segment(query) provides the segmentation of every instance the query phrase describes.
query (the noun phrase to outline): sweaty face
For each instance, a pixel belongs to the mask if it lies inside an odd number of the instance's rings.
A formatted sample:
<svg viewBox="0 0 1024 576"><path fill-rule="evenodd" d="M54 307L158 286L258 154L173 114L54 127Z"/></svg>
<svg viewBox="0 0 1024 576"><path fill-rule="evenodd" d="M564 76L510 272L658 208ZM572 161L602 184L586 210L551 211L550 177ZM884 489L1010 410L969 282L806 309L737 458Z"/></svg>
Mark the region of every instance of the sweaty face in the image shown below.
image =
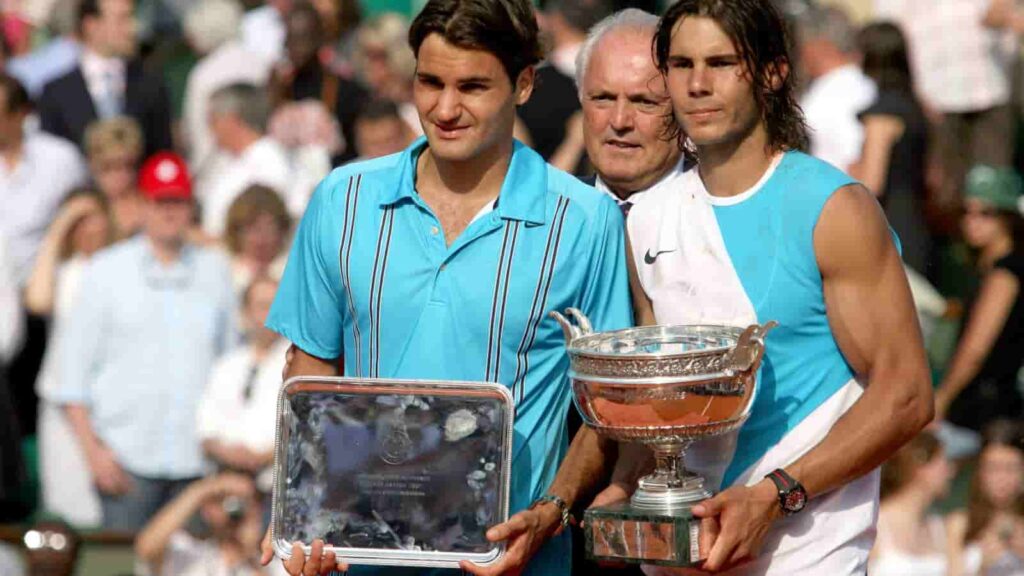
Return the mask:
<svg viewBox="0 0 1024 576"><path fill-rule="evenodd" d="M750 76L744 62L732 41L713 19L689 15L678 21L673 29L668 60L667 83L676 119L695 145L701 147L738 144L756 130L763 130Z"/></svg>
<svg viewBox="0 0 1024 576"><path fill-rule="evenodd" d="M430 154L439 160L454 162L470 160L493 151L502 146L511 146L516 105L524 103L528 98L532 87L533 69L529 68L521 73L514 88L498 57L486 51L460 48L449 43L437 34L431 34L421 44L418 55L416 77L414 84L414 102L430 148Z"/></svg>
<svg viewBox="0 0 1024 576"><path fill-rule="evenodd" d="M655 66L651 52L651 33L626 30L607 34L594 48L584 75L581 98L584 117L584 136L587 153L598 174L615 192L628 193L647 188L656 182L677 163L681 153L674 139L665 137L665 123L671 120L671 106L662 76Z"/></svg>

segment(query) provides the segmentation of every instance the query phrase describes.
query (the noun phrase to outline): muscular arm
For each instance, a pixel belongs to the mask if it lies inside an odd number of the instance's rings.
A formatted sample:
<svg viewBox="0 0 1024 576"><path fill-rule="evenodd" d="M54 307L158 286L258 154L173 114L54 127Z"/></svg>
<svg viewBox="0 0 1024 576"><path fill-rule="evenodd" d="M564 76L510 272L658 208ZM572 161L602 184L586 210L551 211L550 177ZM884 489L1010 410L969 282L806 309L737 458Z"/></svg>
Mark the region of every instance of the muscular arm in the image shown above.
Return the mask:
<svg viewBox="0 0 1024 576"><path fill-rule="evenodd" d="M835 338L844 356L860 377L867 381L863 395L837 422L821 442L804 456L785 468L804 485L811 498L837 488L876 468L904 443L915 435L933 418L933 408L930 379L920 334L905 273L880 208L868 191L859 186L848 186L835 193L825 206L814 234L814 246L822 276L827 315Z"/></svg>

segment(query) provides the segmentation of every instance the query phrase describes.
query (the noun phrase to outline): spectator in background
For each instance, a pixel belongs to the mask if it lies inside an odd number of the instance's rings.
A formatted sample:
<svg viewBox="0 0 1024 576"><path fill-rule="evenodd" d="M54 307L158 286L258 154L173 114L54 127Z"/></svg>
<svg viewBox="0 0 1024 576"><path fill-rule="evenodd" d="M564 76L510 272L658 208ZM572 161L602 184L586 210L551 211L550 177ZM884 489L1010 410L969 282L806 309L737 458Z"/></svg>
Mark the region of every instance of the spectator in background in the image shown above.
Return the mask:
<svg viewBox="0 0 1024 576"><path fill-rule="evenodd" d="M536 87L529 101L517 110L517 114L527 132L530 145L548 161L569 172L574 172L578 162L565 162L555 156L557 150L570 135L578 145L582 140L580 123L569 123L570 118L580 110L580 100L574 82L577 56L590 28L611 13L611 4L605 0L550 0L538 15L538 23L552 43L552 49L545 63L538 66L536 73Z"/></svg>
<svg viewBox="0 0 1024 576"><path fill-rule="evenodd" d="M947 523L948 540L949 576L1008 576L1024 573L1024 435L1019 421L997 420L987 424L983 444L969 492L967 509L951 513Z"/></svg>
<svg viewBox="0 0 1024 576"><path fill-rule="evenodd" d="M21 448L21 428L19 422L19 415L12 398L8 376L8 366L14 355L20 348L25 329L18 289L8 258L5 239L0 234L0 522L19 520L28 512L18 501L22 494L22 484L25 479L25 468ZM4 551L0 545L0 569L6 568Z"/></svg>
<svg viewBox="0 0 1024 576"><path fill-rule="evenodd" d="M208 125L207 113L209 99L216 90L239 82L261 87L267 85L273 60L264 52L257 52L243 44L238 29L242 20L242 9L237 0L207 0L195 4L189 11L184 22L185 32L189 43L201 58L189 74L185 89L183 115L185 139L190 166L197 177L213 163L212 157L217 149Z"/></svg>
<svg viewBox="0 0 1024 576"><path fill-rule="evenodd" d="M329 68L342 77L349 78L353 77L355 73L354 64L354 55L356 47L356 32L363 19L362 11L359 0L311 0L312 5L318 13L324 29L325 43L323 49L325 53L325 59Z"/></svg>
<svg viewBox="0 0 1024 576"><path fill-rule="evenodd" d="M131 118L122 116L93 122L86 130L84 146L94 187L103 195L109 211L114 239L121 240L134 235L141 229L144 203L137 190L137 175L143 151L143 136L138 124Z"/></svg>
<svg viewBox="0 0 1024 576"><path fill-rule="evenodd" d="M366 99L366 91L355 82L339 76L327 68L320 58L319 53L325 42L323 27L315 8L304 2L295 6L286 19L287 39L287 61L274 72L271 83L274 102L279 105L287 102L318 101L338 120L345 144L344 149L334 159L335 164L355 158L359 154L355 148L353 130L355 118Z"/></svg>
<svg viewBox="0 0 1024 576"><path fill-rule="evenodd" d="M266 0L263 6L248 11L244 16L241 24L242 42L249 50L262 53L271 61L278 61L284 56L286 31L285 24L285 19L294 4L294 0Z"/></svg>
<svg viewBox="0 0 1024 576"><path fill-rule="evenodd" d="M962 230L965 241L973 249L977 271L983 277L980 289L969 299L964 327L955 353L936 392L936 410L938 417L945 415L951 423L980 432L988 422L1000 417L1015 418L1021 415L1024 405L1017 383L1017 376L1024 350L1024 292L1020 289L1024 276L1024 259L1020 235L1024 227L1019 209L1024 183L1014 169L979 166L971 170L966 181Z"/></svg>
<svg viewBox="0 0 1024 576"><path fill-rule="evenodd" d="M12 58L6 64L6 71L20 81L33 99L38 99L47 83L71 71L77 66L80 56L80 46L75 37L75 2L33 2L25 6L26 18L38 28L47 28L52 37L30 53Z"/></svg>
<svg viewBox="0 0 1024 576"><path fill-rule="evenodd" d="M407 39L409 24L405 17L395 13L383 13L363 23L357 32L356 66L358 77L374 97L390 100L397 104L401 116L417 136L424 133L412 99L412 90L415 73L415 57L408 45Z"/></svg>
<svg viewBox="0 0 1024 576"><path fill-rule="evenodd" d="M112 238L112 224L104 197L92 189L79 189L69 197L50 227L25 290L25 306L32 314L50 318L50 344L47 348L35 385L40 401L38 431L40 474L44 510L60 517L78 527L96 527L102 520L98 494L90 476L88 464L61 407L54 402L54 392L59 388L58 369L61 358L58 342L62 340L67 319L77 305L83 272L88 262L95 253L109 244Z"/></svg>
<svg viewBox="0 0 1024 576"><path fill-rule="evenodd" d="M869 572L874 576L947 576L946 536L943 517L931 512L931 506L938 500L946 496L955 470L947 458L943 447L933 433L924 431L901 448L881 468L881 500L876 540L869 559Z"/></svg>
<svg viewBox="0 0 1024 576"><path fill-rule="evenodd" d="M799 101L809 129L811 154L845 171L859 159L864 141L864 131L857 115L877 100L877 90L874 82L863 73L858 65L856 30L845 12L840 7L826 6L809 9L799 22L798 35L800 63L811 83Z"/></svg>
<svg viewBox="0 0 1024 576"><path fill-rule="evenodd" d="M958 208L967 171L974 165L1008 166L1011 162L1015 132L1010 96L1010 51L1001 32L988 27L991 11L1001 3L984 0L899 0L887 0L885 10L901 25L911 47L910 56L917 83L916 92L938 128L939 153L944 177L940 203L950 208Z"/></svg>
<svg viewBox="0 0 1024 576"><path fill-rule="evenodd" d="M374 99L368 102L362 109L355 123L355 142L357 147L361 152L360 160L375 158L399 152L412 143L415 137L413 132L401 116L395 103L387 100Z"/></svg>
<svg viewBox="0 0 1024 576"><path fill-rule="evenodd" d="M292 220L283 201L275 191L262 185L251 185L233 202L227 213L227 221L224 240L232 259L232 279L237 292L243 292L254 279L263 276L280 277L284 267L284 254L291 227Z"/></svg>
<svg viewBox="0 0 1024 576"><path fill-rule="evenodd" d="M18 289L19 285L14 276L5 239L0 234L0 385L8 364L20 348L24 334L24 321L20 295Z"/></svg>
<svg viewBox="0 0 1024 576"><path fill-rule="evenodd" d="M243 473L255 477L260 492L270 492L272 488L272 470L277 402L289 342L263 326L277 290L278 281L266 276L261 276L254 279L244 291L242 312L247 338L245 345L230 351L219 359L213 369L199 404L198 417L198 434L205 452L221 469Z"/></svg>
<svg viewBox="0 0 1024 576"><path fill-rule="evenodd" d="M259 183L281 191L292 214L301 215L309 194L302 196L292 194L291 172L287 155L283 147L266 135L269 103L266 91L254 85L234 84L215 91L209 101L209 125L217 145L226 160L216 165L216 171L205 175L198 194L202 207L202 228L210 237L221 238L224 232L228 210L231 204L248 186Z"/></svg>
<svg viewBox="0 0 1024 576"><path fill-rule="evenodd" d="M848 171L879 198L890 224L900 239L904 262L918 272L926 274L931 242L924 211L929 131L928 122L914 92L914 78L910 68L906 41L899 27L892 23L884 22L868 25L857 36L864 74L874 82L878 89L878 97L858 115L863 128L864 140L858 160Z"/></svg>
<svg viewBox="0 0 1024 576"><path fill-rule="evenodd" d="M0 73L0 176L0 234L6 238L14 279L18 285L23 285L29 275L38 248L63 198L74 188L86 181L86 169L81 157L69 142L48 134L26 131L24 123L32 108L27 93L18 81Z"/></svg>
<svg viewBox="0 0 1024 576"><path fill-rule="evenodd" d="M626 211L645 194L656 189L673 189L684 170L681 149L677 141L666 133L665 124L672 112L663 77L655 65L650 47L658 19L654 16L635 9L627 9L603 20L593 27L579 53L576 78L583 110L583 133L587 154L596 172L594 186L612 197Z"/></svg>
<svg viewBox="0 0 1024 576"><path fill-rule="evenodd" d="M135 118L144 132L146 155L172 148L171 113L168 94L162 78L144 72L140 61L133 59L136 47L136 25L132 0L82 0L78 12L78 32L82 42L82 53L77 67L46 85L39 103L41 129L84 146L84 130L94 119L125 115Z"/></svg>
<svg viewBox="0 0 1024 576"><path fill-rule="evenodd" d="M234 344L236 337L233 319L236 308L228 264L217 251L190 244L186 239L193 212L191 184L184 160L168 152L149 158L140 169L140 190L146 199L143 232L96 255L83 273L79 297L58 345L61 357L58 369L59 386L53 400L64 406L100 493L104 528L114 530L137 531L156 511L206 470L195 424L198 401L215 359Z"/></svg>
<svg viewBox="0 0 1024 576"><path fill-rule="evenodd" d="M190 485L163 508L142 530L135 541L135 552L150 574L165 576L257 576L271 573L271 569L261 568L255 555L261 535L261 509L251 479L235 474L221 474L200 480ZM199 539L186 532L187 524L198 512L212 533L209 538Z"/></svg>

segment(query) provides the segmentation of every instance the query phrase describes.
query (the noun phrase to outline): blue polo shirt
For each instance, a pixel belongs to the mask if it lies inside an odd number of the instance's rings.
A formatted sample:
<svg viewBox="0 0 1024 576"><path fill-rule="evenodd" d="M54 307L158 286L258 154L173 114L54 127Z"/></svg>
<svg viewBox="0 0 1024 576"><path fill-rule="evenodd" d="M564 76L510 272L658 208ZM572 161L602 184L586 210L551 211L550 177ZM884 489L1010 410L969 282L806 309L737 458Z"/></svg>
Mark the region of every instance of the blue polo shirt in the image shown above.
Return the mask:
<svg viewBox="0 0 1024 576"><path fill-rule="evenodd" d="M565 419L571 395L567 377L568 359L560 326L548 316L549 312L577 306L591 319L597 331L631 326L632 314L625 260L623 220L615 201L545 163L536 152L517 142L494 210L474 220L449 247L438 219L415 190L416 160L428 143L422 138L399 154L337 168L319 185L301 222L267 325L313 356L329 359L344 355L345 374L366 377L496 381L508 387L516 404L510 513L520 511L548 490L567 447ZM530 574L567 574L570 568L569 539L561 536L544 547L530 564Z"/></svg>

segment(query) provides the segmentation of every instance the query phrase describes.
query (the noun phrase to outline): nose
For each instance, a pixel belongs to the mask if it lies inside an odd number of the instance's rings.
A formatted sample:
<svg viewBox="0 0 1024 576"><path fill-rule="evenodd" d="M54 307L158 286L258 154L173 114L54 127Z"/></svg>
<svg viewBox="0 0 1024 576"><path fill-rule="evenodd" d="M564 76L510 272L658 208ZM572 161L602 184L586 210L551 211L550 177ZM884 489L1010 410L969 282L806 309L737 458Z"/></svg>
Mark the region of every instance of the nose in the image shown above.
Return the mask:
<svg viewBox="0 0 1024 576"><path fill-rule="evenodd" d="M623 132L631 130L634 126L634 110L632 104L626 100L621 98L616 101L615 107L611 119L611 126L617 132Z"/></svg>
<svg viewBox="0 0 1024 576"><path fill-rule="evenodd" d="M458 119L461 113L461 100L457 89L453 87L447 87L440 92L434 112L435 120L442 123L453 123Z"/></svg>
<svg viewBox="0 0 1024 576"><path fill-rule="evenodd" d="M687 84L687 88L691 97L704 96L710 94L711 81L708 67L696 64L690 72Z"/></svg>

